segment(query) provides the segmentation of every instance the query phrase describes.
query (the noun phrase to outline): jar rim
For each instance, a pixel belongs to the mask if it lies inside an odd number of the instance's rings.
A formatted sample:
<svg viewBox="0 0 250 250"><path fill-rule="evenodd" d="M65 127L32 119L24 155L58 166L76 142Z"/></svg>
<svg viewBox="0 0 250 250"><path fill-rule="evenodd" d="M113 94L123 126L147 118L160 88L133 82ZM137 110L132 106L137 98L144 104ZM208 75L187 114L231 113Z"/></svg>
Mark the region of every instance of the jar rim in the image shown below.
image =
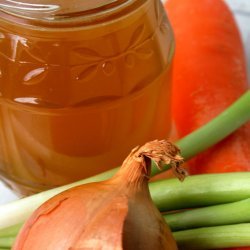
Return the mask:
<svg viewBox="0 0 250 250"><path fill-rule="evenodd" d="M2 0L0 4L0 13L7 14L19 19L20 22L37 22L42 25L48 26L53 25L77 25L77 23L90 23L94 21L105 18L123 10L138 2L138 0L71 0L69 1L61 0Z"/></svg>

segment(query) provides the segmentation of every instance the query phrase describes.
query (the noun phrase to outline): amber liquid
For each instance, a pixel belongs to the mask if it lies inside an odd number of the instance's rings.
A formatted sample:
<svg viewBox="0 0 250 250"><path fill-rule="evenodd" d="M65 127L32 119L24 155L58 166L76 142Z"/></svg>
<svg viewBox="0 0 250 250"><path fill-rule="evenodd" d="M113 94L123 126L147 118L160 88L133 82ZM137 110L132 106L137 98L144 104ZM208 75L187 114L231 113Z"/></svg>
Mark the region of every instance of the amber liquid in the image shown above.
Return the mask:
<svg viewBox="0 0 250 250"><path fill-rule="evenodd" d="M159 1L148 1L128 13L122 12L113 20L102 20L103 24L90 25L76 28L39 28L27 25L19 25L5 20L0 26L0 67L1 71L0 86L0 171L3 180L20 193L27 194L82 179L120 165L122 161L132 148L149 140L166 138L170 130L170 69L173 48L172 33Z"/></svg>

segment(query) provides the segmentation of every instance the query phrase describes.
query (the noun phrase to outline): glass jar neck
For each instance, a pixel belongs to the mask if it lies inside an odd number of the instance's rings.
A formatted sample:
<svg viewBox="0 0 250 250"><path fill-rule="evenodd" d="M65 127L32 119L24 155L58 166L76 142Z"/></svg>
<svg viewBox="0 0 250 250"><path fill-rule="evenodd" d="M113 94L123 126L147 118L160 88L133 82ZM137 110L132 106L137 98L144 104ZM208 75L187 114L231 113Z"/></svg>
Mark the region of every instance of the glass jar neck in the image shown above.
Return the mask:
<svg viewBox="0 0 250 250"><path fill-rule="evenodd" d="M0 17L7 19L13 18L15 22L21 23L25 23L44 26L75 26L102 22L103 19L107 20L108 18L112 19L121 12L127 13L136 6L146 1L134 0L65 0L21 0L23 1L15 0L2 0L0 4Z"/></svg>

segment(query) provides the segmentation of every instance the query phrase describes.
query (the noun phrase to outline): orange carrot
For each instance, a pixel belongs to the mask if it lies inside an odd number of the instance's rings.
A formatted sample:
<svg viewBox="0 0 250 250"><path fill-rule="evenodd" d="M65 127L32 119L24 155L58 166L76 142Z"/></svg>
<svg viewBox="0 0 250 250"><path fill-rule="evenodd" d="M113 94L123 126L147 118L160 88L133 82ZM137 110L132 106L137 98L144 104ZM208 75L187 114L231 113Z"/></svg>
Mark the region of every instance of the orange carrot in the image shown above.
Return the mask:
<svg viewBox="0 0 250 250"><path fill-rule="evenodd" d="M176 41L176 52L174 60L173 75L173 94L172 109L177 131L180 137L184 136L205 124L221 112L232 103L247 90L247 80L246 65L243 46L237 26L232 13L223 0L168 0L165 5L169 17L173 27ZM191 174L243 171L250 171L250 122L223 141L205 152L200 154L189 162Z"/></svg>
<svg viewBox="0 0 250 250"><path fill-rule="evenodd" d="M179 135L182 137L200 127L220 113L248 89L247 82L246 65L243 47L238 29L232 14L226 5L222 0L210 1L212 0L168 0L166 4L166 8L175 33L176 43L176 52L174 60L173 75L173 115ZM198 156L190 162L191 168L191 173L218 172L225 172L250 170L250 124L248 123L236 132L226 139L206 152Z"/></svg>

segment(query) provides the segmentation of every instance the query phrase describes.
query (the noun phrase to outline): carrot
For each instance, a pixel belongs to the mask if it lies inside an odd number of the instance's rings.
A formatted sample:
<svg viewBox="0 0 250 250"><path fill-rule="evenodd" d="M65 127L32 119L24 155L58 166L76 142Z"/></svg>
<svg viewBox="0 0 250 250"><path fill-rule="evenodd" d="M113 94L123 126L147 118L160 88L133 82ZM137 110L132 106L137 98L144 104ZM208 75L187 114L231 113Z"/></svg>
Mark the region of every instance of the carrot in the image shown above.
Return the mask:
<svg viewBox="0 0 250 250"><path fill-rule="evenodd" d="M232 13L223 0L168 0L165 5L166 10L173 27L176 41L176 53L174 58L173 75L173 91L172 110L177 132L181 138L205 124L225 109L248 89L247 84L246 64L243 46L237 26ZM189 174L212 173L242 171L250 171L250 122L242 127L233 134L218 144L189 161ZM249 247L241 249L250 249Z"/></svg>
<svg viewBox="0 0 250 250"><path fill-rule="evenodd" d="M168 0L166 3L166 9L174 30L176 41L176 52L174 60L173 75L173 115L179 137L182 137L200 127L219 114L247 90L247 80L246 65L243 46L238 29L232 14L224 2L220 0L213 1L209 0ZM218 172L225 172L250 170L250 124L248 123L222 142L212 148L206 152L201 154L190 162L191 168L191 173Z"/></svg>

